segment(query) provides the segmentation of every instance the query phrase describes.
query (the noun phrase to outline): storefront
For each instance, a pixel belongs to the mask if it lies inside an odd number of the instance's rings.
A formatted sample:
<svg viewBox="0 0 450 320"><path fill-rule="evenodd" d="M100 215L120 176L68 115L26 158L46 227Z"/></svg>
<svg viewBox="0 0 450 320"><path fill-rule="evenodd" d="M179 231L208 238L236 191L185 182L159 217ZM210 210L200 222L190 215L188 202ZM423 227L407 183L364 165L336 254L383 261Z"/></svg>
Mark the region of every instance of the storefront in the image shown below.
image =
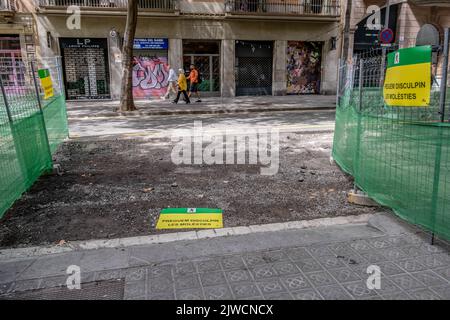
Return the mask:
<svg viewBox="0 0 450 320"><path fill-rule="evenodd" d="M86 99L110 99L110 80L108 58L108 48L107 39L101 38L59 38L60 49L63 62L64 76L67 100Z"/></svg>
<svg viewBox="0 0 450 320"><path fill-rule="evenodd" d="M288 41L287 56L287 79L286 94L319 94L320 92L321 68L322 42Z"/></svg>
<svg viewBox="0 0 450 320"><path fill-rule="evenodd" d="M272 81L273 47L273 42L263 41L242 41L238 40L236 43L235 73L236 89L236 95L272 95Z"/></svg>
<svg viewBox="0 0 450 320"><path fill-rule="evenodd" d="M183 67L187 74L191 64L195 65L202 77L202 82L199 86L200 91L213 95L219 95L220 87L220 41L205 41L183 40Z"/></svg>
<svg viewBox="0 0 450 320"><path fill-rule="evenodd" d="M135 38L134 43L133 56L134 54L134 63L132 76L133 90L133 94L135 98L148 99L152 97L159 97L165 94L168 86L168 70L167 66L168 62L168 39L164 38Z"/></svg>

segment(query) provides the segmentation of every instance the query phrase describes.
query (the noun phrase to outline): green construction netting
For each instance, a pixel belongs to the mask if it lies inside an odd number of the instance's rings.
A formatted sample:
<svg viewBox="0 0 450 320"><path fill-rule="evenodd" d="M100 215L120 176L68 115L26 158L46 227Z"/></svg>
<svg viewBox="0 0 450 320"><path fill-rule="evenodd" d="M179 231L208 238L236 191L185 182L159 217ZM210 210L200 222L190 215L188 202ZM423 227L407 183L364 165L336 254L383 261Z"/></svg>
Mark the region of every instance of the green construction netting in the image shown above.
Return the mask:
<svg viewBox="0 0 450 320"><path fill-rule="evenodd" d="M390 107L383 104L380 89L364 88L362 98L363 103L359 105L359 93L347 90L340 99L336 111L336 121L332 155L341 168L353 176L358 187L379 203L393 209L395 213L406 220L450 240L450 124L438 122L438 92L433 93L431 106L427 108L407 107Z"/></svg>
<svg viewBox="0 0 450 320"><path fill-rule="evenodd" d="M45 122L50 148L52 153L54 153L59 145L68 137L68 124L67 119L66 106L64 96L60 95L56 95L56 96L49 99L48 101L44 101L43 111Z"/></svg>
<svg viewBox="0 0 450 320"><path fill-rule="evenodd" d="M7 94L7 97L11 111L11 119L7 114L4 99L0 99L0 219L5 212L37 179L40 175L52 168L52 154L60 143L68 136L68 130L65 101L63 95L56 95L52 99L42 101L43 113L39 110L36 96L31 94L32 90L26 90L23 95Z"/></svg>

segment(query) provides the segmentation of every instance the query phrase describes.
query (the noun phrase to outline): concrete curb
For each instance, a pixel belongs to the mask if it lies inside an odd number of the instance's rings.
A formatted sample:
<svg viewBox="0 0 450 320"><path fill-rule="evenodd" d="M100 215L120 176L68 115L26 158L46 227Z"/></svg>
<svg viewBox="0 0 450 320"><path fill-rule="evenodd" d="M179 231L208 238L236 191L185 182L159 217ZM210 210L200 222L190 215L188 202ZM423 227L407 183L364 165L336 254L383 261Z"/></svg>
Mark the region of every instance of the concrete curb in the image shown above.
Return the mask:
<svg viewBox="0 0 450 320"><path fill-rule="evenodd" d="M89 118L116 117L136 117L147 116L170 115L177 115L200 114L228 114L241 113L264 112L291 111L315 111L330 110L334 110L337 108L335 106L331 107L296 107L279 107L257 108L243 108L237 107L233 108L209 109L201 110L203 109L191 109L159 110L147 110L124 112L107 112L95 115L95 114L88 117ZM82 119L87 117L74 117L69 115L69 119Z"/></svg>
<svg viewBox="0 0 450 320"><path fill-rule="evenodd" d="M313 228L349 224L366 224L374 214L363 214L356 216L346 216L330 218L322 218L310 220L293 221L281 223L233 227L218 229L208 229L196 231L181 232L123 238L80 241L75 241L61 246L57 245L4 249L0 251L0 262L46 255L63 253L75 251L90 250L105 248L121 248L135 246L157 244L186 240L195 240L263 232L269 232L287 230Z"/></svg>

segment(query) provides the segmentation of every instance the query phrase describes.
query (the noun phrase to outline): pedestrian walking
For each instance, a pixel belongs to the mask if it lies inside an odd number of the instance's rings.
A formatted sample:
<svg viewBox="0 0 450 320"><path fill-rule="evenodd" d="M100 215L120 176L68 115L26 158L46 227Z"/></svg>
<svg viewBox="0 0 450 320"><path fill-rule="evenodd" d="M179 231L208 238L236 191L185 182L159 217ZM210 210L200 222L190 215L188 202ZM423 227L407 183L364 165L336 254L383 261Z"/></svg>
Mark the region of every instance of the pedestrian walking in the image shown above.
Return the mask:
<svg viewBox="0 0 450 320"><path fill-rule="evenodd" d="M199 77L199 73L195 66L195 65L192 64L190 67L190 73L188 77L190 84L189 97L191 97L191 94L194 93L196 94L197 98L196 102L201 102L200 95L199 96L198 86L200 78Z"/></svg>
<svg viewBox="0 0 450 320"><path fill-rule="evenodd" d="M177 95L175 99L172 103L173 103L177 104L180 97L181 93L183 93L186 104L190 104L190 100L186 90L187 90L187 80L183 69L179 69L178 84L178 90Z"/></svg>
<svg viewBox="0 0 450 320"><path fill-rule="evenodd" d="M173 92L175 96L177 93L177 76L175 70L168 64L167 66L169 70L168 81L168 85L167 90L164 96L163 96L160 98L164 100L168 98L171 92Z"/></svg>

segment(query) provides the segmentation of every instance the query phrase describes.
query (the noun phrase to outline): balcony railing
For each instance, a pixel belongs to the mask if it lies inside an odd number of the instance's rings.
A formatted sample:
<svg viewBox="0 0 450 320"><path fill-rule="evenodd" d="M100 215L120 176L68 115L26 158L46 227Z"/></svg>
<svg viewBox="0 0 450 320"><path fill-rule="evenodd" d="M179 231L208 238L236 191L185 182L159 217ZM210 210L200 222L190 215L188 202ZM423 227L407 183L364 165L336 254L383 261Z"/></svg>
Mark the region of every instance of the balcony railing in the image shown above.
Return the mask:
<svg viewBox="0 0 450 320"><path fill-rule="evenodd" d="M232 16L235 15L260 16L311 16L336 17L340 15L339 0L228 0L206 1L172 0L139 0L138 3L140 12L144 11L167 12L175 12L180 14L193 15L191 14L224 15ZM36 0L41 8L50 9L64 9L70 6L78 6L82 9L87 10L111 10L118 9L125 12L127 6L128 0Z"/></svg>
<svg viewBox="0 0 450 320"><path fill-rule="evenodd" d="M0 11L7 12L14 12L15 10L15 0L0 0Z"/></svg>
<svg viewBox="0 0 450 320"><path fill-rule="evenodd" d="M447 0L410 0L410 2L416 5L421 6L441 6L450 7L450 2Z"/></svg>
<svg viewBox="0 0 450 320"><path fill-rule="evenodd" d="M339 0L226 0L226 11L231 14L252 15L301 15L324 16L339 16L340 12Z"/></svg>
<svg viewBox="0 0 450 320"><path fill-rule="evenodd" d="M83 9L126 9L127 7L128 0L39 0L39 6L46 8L65 8L69 6L78 6ZM138 3L139 9L143 10L156 11L174 11L176 6L175 7L176 0L139 0Z"/></svg>

